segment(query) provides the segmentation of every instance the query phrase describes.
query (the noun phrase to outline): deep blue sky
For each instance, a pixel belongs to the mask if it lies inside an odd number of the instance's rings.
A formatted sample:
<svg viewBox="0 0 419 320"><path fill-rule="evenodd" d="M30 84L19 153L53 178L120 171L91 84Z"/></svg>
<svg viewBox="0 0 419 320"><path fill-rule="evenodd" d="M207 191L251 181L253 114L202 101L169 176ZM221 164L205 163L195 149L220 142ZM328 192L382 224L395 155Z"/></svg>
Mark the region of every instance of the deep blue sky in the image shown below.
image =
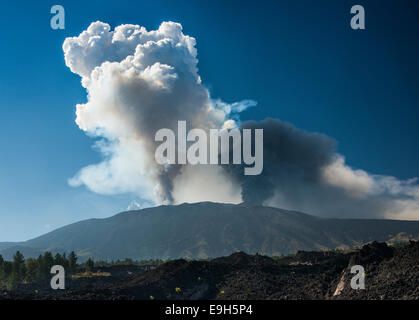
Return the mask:
<svg viewBox="0 0 419 320"><path fill-rule="evenodd" d="M335 0L325 1L237 1L230 0L210 1L155 1L60 1L1 2L0 7L0 27L2 31L0 57L0 147L0 241L28 239L60 226L86 218L110 216L126 208L133 196L98 196L82 188L71 188L66 181L82 167L99 161L99 156L91 147L93 142L75 125L75 104L87 100L79 78L65 66L61 47L65 37L78 35L92 22L98 20L109 23L112 27L124 23L140 24L149 29L156 29L163 20L182 22L184 33L197 38L200 75L214 96L229 102L253 98L260 105L243 113L242 119L262 119L269 116L288 121L303 129L325 133L337 140L339 152L346 156L347 164L371 172L405 178L419 176L419 59L419 1L339 1ZM355 4L363 4L366 11L366 30L354 31L349 27L350 7ZM50 29L50 7L55 4L62 4L66 11L66 30Z"/></svg>

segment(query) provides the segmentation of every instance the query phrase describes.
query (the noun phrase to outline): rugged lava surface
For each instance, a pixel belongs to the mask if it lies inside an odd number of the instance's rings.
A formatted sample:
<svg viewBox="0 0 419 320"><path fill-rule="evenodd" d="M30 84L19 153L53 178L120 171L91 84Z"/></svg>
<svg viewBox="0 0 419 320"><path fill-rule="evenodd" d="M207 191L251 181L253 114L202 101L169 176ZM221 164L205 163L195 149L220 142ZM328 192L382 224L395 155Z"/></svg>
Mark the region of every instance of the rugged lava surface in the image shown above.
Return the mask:
<svg viewBox="0 0 419 320"><path fill-rule="evenodd" d="M221 299L419 299L419 242L411 241L407 246L395 248L382 243L373 242L359 249L344 253L332 251L324 252L299 252L295 255L277 259L259 255L249 255L240 252L229 256L206 261L186 261L181 259L168 262L152 270L147 271L138 267L101 270L112 274L107 277L86 278L67 281L67 289L54 291L40 288L35 292L33 286L14 292L0 292L0 299L115 299ZM353 290L350 286L351 275L350 268L354 264L362 265L365 270L365 290Z"/></svg>

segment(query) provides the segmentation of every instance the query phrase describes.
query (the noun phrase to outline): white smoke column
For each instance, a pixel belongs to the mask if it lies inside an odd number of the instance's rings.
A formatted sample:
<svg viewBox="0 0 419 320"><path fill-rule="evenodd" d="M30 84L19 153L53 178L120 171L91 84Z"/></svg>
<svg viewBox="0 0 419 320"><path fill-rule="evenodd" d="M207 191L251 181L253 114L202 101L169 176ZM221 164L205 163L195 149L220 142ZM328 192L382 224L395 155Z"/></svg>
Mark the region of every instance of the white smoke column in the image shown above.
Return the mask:
<svg viewBox="0 0 419 320"><path fill-rule="evenodd" d="M168 128L176 131L178 120L186 120L189 128L219 128L234 125L234 119L229 117L230 113L239 112L257 103L249 100L229 104L211 99L209 92L203 85L198 72L196 43L195 39L183 34L181 24L172 22L163 22L157 30L149 31L137 25L121 25L112 30L108 24L96 21L77 37L67 38L63 45L66 65L75 73L82 77L82 84L88 94L88 103L77 105L76 122L79 127L90 135L103 138L96 146L104 155L104 162L83 168L69 183L74 186L85 184L92 191L104 194L133 193L156 203L165 202L173 202L172 194L174 179L183 183L182 197L188 189L187 183L189 179L178 179L184 168L177 166L161 166L156 163L154 157L155 144L154 137L156 131L162 128ZM215 185L206 185L205 188L217 188L217 173L212 180ZM189 188L196 187L194 182ZM220 173L221 183L223 178Z"/></svg>

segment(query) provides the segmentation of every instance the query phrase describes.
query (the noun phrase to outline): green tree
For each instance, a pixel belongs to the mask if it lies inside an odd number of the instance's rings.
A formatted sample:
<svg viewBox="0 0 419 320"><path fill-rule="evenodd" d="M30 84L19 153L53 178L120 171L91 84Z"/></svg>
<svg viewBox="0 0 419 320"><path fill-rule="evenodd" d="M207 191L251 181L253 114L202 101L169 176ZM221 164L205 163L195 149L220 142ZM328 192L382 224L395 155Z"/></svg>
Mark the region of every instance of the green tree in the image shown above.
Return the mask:
<svg viewBox="0 0 419 320"><path fill-rule="evenodd" d="M70 273L75 273L77 269L77 257L74 251L72 251L69 256L68 260L69 268Z"/></svg>
<svg viewBox="0 0 419 320"><path fill-rule="evenodd" d="M3 262L2 271L2 276L5 281L11 275L13 268L12 262L6 261Z"/></svg>
<svg viewBox="0 0 419 320"><path fill-rule="evenodd" d="M27 260L26 258L26 278L28 282L33 282L37 280L38 280L39 272L39 264L37 260L32 258L28 258Z"/></svg>
<svg viewBox="0 0 419 320"><path fill-rule="evenodd" d="M7 284L6 286L7 290L14 290L17 288L21 281L19 278L18 274L13 270L11 274L10 275L7 280Z"/></svg>
<svg viewBox="0 0 419 320"><path fill-rule="evenodd" d="M15 255L13 257L13 267L12 272L14 275L16 281L19 282L23 281L25 277L26 271L25 261L24 256L19 252L21 251L17 251Z"/></svg>
<svg viewBox="0 0 419 320"><path fill-rule="evenodd" d="M62 256L60 255L62 254L57 253L54 258L54 263L55 265L59 265L64 266L64 260Z"/></svg>
<svg viewBox="0 0 419 320"><path fill-rule="evenodd" d="M54 264L54 259L51 253L49 252L44 252L46 253L42 256L41 254L38 258L39 268L39 274L38 278L41 279L47 279L49 276L50 278L50 272L51 268Z"/></svg>
<svg viewBox="0 0 419 320"><path fill-rule="evenodd" d="M94 266L94 262L90 257L86 262L86 271L91 272Z"/></svg>
<svg viewBox="0 0 419 320"><path fill-rule="evenodd" d="M62 258L62 265L66 271L69 270L69 260L67 258L66 253L63 253Z"/></svg>
<svg viewBox="0 0 419 320"><path fill-rule="evenodd" d="M1 286L1 281L4 280L5 280L4 269L4 264L5 262L1 254L0 257L0 284Z"/></svg>

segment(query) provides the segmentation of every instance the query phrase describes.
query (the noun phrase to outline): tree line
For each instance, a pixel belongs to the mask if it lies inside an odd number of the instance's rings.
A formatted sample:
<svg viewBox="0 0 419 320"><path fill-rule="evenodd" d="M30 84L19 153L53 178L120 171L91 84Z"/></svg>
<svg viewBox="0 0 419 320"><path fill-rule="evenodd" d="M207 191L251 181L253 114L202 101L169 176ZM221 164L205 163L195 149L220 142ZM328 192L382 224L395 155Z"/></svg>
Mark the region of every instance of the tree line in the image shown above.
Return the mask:
<svg viewBox="0 0 419 320"><path fill-rule="evenodd" d="M73 275L79 272L86 272L91 273L95 267L100 268L124 265L139 266L158 266L166 262L160 259L140 260L135 260L128 258L121 260L103 261L105 260L93 261L91 257L85 262L78 264L78 258L74 251L68 255L58 253L54 255L50 252L46 252L38 256L38 258L27 258L26 260L21 252L17 251L14 255L12 261L6 261L0 254L0 289L5 288L9 290L13 290L21 284L28 284L49 281L53 275L50 273L52 266L57 265L63 266L66 274L66 276Z"/></svg>
<svg viewBox="0 0 419 320"><path fill-rule="evenodd" d="M37 258L31 258L25 259L22 253L21 254L18 250L11 261L6 261L0 254L0 287L4 287L10 290L16 288L19 284L23 284L38 282L47 280L51 278L51 267L55 265L62 265L66 271L66 274L72 274L76 273L79 266L77 263L77 256L73 250L67 257L65 253L61 254L57 253L54 257L51 252L46 252Z"/></svg>

